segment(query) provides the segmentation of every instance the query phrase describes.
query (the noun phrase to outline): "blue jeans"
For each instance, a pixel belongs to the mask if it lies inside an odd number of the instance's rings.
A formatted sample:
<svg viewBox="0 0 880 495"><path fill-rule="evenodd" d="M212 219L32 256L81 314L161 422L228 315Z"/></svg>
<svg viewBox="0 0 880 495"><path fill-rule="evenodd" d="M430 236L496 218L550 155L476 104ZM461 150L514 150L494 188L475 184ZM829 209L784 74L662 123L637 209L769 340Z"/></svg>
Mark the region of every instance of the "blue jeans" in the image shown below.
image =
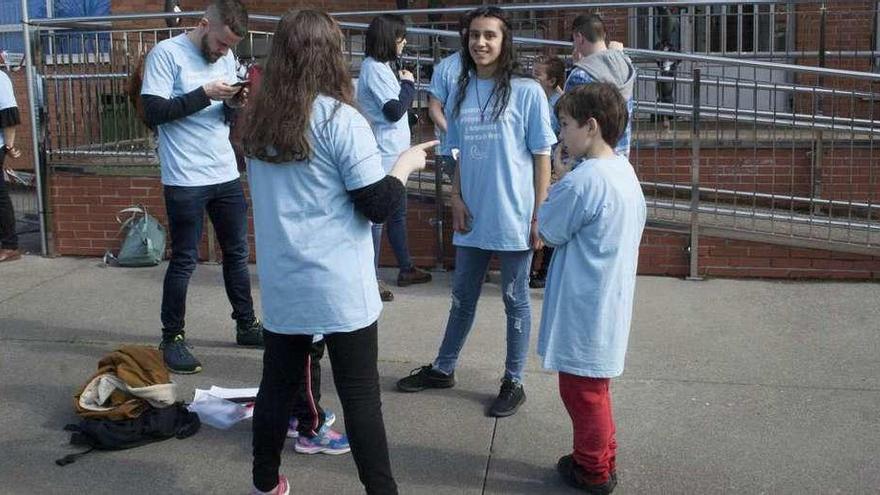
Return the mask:
<svg viewBox="0 0 880 495"><path fill-rule="evenodd" d="M372 229L374 248L374 264L378 269L383 226L387 226L387 234L389 242L396 257L400 269L405 270L411 268L413 265L408 247L407 233L406 226L407 203L406 196L404 196L401 207L390 215L384 224L373 224Z"/></svg>
<svg viewBox="0 0 880 495"><path fill-rule="evenodd" d="M496 252L468 247L456 247L456 261L452 294L452 305L443 341L433 366L446 374L454 372L460 352L473 325L477 304L492 253L498 254L501 262L502 293L507 321L507 350L504 377L521 383L527 357L531 322L530 297L528 283L532 251Z"/></svg>
<svg viewBox="0 0 880 495"><path fill-rule="evenodd" d="M204 214L206 210L215 229L223 255L223 275L226 292L233 309L232 318L236 320L253 320L254 314L248 266L249 248L247 238L247 206L240 179L225 183L198 187L164 186L164 194L170 234L172 254L164 279L161 315L164 339L183 332L185 325L186 299L188 284L198 260L198 246L202 236Z"/></svg>

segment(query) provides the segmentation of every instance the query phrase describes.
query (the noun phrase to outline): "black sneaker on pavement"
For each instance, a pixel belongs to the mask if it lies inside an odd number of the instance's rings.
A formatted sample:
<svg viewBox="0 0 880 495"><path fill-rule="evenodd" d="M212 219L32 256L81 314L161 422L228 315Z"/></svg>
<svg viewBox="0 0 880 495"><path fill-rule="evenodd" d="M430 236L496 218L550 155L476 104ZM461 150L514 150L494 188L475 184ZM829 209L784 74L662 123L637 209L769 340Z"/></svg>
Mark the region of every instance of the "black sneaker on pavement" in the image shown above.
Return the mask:
<svg viewBox="0 0 880 495"><path fill-rule="evenodd" d="M262 347L264 346L263 337L263 327L261 321L255 317L254 319L249 321L245 320L239 320L236 324L236 343L241 346L251 346Z"/></svg>
<svg viewBox="0 0 880 495"><path fill-rule="evenodd" d="M575 463L572 455L570 454L560 458L557 464L557 470L565 483L572 487L589 494L594 495L608 495L612 493L618 484L618 478L616 473L612 472L609 478L606 482L598 484L590 484L585 480L586 476L582 468Z"/></svg>
<svg viewBox="0 0 880 495"><path fill-rule="evenodd" d="M414 266L407 270L400 270L397 280L397 285L400 287L404 287L416 284L421 284L430 282L432 279L432 275L426 271Z"/></svg>
<svg viewBox="0 0 880 495"><path fill-rule="evenodd" d="M502 383L498 397L494 401L488 411L488 415L494 417L506 417L515 414L520 406L525 402L526 398L522 384L513 381L509 379L505 378Z"/></svg>
<svg viewBox="0 0 880 495"><path fill-rule="evenodd" d="M189 350L190 346L186 342L183 334L179 334L168 340L164 340L160 343L159 348L163 353L163 357L165 364L171 372L178 374L192 374L200 372L202 369L201 363L195 358Z"/></svg>
<svg viewBox="0 0 880 495"><path fill-rule="evenodd" d="M398 389L403 392L418 392L430 388L452 388L455 384L454 373L447 375L437 370L433 369L432 365L426 365L411 371L410 375L398 381L397 384Z"/></svg>

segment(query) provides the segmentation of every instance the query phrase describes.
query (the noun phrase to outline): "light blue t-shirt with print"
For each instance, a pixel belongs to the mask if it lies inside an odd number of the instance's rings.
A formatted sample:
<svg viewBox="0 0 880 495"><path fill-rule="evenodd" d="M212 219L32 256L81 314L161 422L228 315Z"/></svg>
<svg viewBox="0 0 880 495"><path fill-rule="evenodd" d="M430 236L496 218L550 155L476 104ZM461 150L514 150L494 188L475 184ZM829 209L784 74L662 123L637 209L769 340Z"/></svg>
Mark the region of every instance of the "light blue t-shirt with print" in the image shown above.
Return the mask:
<svg viewBox="0 0 880 495"><path fill-rule="evenodd" d="M398 120L394 122L389 121L385 116L382 109L387 102L399 99L401 85L388 63L379 62L369 56L362 62L357 87L357 100L360 108L370 124L381 154L386 172L390 171L400 154L410 147L410 131L408 117L406 113Z"/></svg>
<svg viewBox="0 0 880 495"><path fill-rule="evenodd" d="M0 110L4 110L10 108L17 108L17 103L15 99L12 81L4 71L0 71ZM5 144L5 139L1 129L0 132L0 148Z"/></svg>
<svg viewBox="0 0 880 495"><path fill-rule="evenodd" d="M554 92L548 98L549 111L550 111L551 126L555 134L558 136L560 131L560 125L555 111L555 107L562 95L562 94Z"/></svg>
<svg viewBox="0 0 880 495"><path fill-rule="evenodd" d="M448 110L452 103L449 99L449 94L453 91L456 86L461 73L461 52L459 51L442 59L439 63L435 65L430 84L428 90L431 95L440 102L444 109L444 113L448 120L449 117ZM446 147L446 135L437 128L437 137L441 142L439 148L439 153L447 156L451 156L451 150Z"/></svg>
<svg viewBox="0 0 880 495"><path fill-rule="evenodd" d="M619 155L613 158L581 160L572 171L551 187L547 200L539 207L538 218L539 233L546 243L555 248L546 281L538 344L538 352L545 368L580 376L599 378L615 377L622 374L631 322L639 246L646 219L646 204L640 185L631 165L625 157Z"/></svg>
<svg viewBox="0 0 880 495"><path fill-rule="evenodd" d="M212 101L209 106L191 115L158 126L158 151L161 168L162 184L172 186L203 186L229 182L239 177L235 156L229 141L229 128L224 121L223 105L222 101ZM208 63L185 33L158 43L147 55L141 95L152 95L167 99L182 96L210 82L221 80L231 83L237 81L235 56L230 52L213 63Z"/></svg>
<svg viewBox="0 0 880 495"><path fill-rule="evenodd" d="M460 169L461 195L472 217L471 229L468 233L456 232L453 238L453 245L501 251L520 251L529 249L530 224L534 209L534 154L548 154L557 139L551 127L547 97L538 83L532 79L515 77L511 81L510 98L506 109L497 121L494 117L495 79L479 79L472 74L459 114L454 113L454 102L447 111L449 147L460 149ZM449 101L455 102L457 87L449 96Z"/></svg>
<svg viewBox="0 0 880 495"><path fill-rule="evenodd" d="M248 159L248 178L253 206L257 264L261 294L264 327L273 332L285 334L324 334L357 330L369 326L378 319L382 308L373 263L373 247L370 221L356 210L348 192L376 183L385 177L380 155L368 123L358 111L327 96L319 95L313 104L309 133L313 156L307 161L276 164L253 158Z"/></svg>
<svg viewBox="0 0 880 495"><path fill-rule="evenodd" d="M632 128L632 115L634 107L634 101L632 97L626 100L627 111L629 116L626 128L615 147L615 153L628 158L630 153ZM571 72L565 83L564 91L567 92L578 86L586 84L594 83L595 81L586 71L576 66Z"/></svg>

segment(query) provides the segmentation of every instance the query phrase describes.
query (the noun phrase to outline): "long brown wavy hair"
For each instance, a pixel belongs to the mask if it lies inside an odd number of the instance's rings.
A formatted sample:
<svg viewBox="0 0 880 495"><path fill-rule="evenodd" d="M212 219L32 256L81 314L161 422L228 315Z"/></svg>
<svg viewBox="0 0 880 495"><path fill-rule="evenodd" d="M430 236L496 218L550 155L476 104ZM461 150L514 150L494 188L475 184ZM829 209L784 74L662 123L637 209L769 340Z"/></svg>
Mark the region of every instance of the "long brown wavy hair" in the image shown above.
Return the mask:
<svg viewBox="0 0 880 495"><path fill-rule="evenodd" d="M253 101L248 105L243 136L243 147L246 155L274 163L309 160L312 150L309 140L309 128L313 102L319 93L332 97L342 103L353 105L353 86L343 52L343 35L337 23L325 13L313 10L288 11L279 22L275 32L263 79Z"/></svg>

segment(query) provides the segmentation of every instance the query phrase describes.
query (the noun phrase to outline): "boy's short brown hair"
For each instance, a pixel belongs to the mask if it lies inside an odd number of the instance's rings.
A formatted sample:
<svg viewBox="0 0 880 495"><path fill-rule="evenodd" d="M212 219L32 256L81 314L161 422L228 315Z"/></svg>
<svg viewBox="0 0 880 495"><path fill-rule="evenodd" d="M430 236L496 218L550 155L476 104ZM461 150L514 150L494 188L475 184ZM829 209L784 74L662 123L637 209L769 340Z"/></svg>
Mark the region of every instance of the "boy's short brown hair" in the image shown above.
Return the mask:
<svg viewBox="0 0 880 495"><path fill-rule="evenodd" d="M557 56L538 56L535 61L535 66L543 66L548 79L554 81L554 86L562 87L565 83L565 64L561 58Z"/></svg>
<svg viewBox="0 0 880 495"><path fill-rule="evenodd" d="M572 34L576 33L581 35L587 40L592 43L605 40L606 36L606 32L604 23L601 17L597 14L580 14L574 20L572 26Z"/></svg>
<svg viewBox="0 0 880 495"><path fill-rule="evenodd" d="M608 83L592 83L577 87L565 93L556 104L555 112L559 118L563 112L577 122L579 126L584 126L590 118L596 119L603 139L610 147L615 147L624 133L628 123L628 114L626 102L615 85Z"/></svg>

